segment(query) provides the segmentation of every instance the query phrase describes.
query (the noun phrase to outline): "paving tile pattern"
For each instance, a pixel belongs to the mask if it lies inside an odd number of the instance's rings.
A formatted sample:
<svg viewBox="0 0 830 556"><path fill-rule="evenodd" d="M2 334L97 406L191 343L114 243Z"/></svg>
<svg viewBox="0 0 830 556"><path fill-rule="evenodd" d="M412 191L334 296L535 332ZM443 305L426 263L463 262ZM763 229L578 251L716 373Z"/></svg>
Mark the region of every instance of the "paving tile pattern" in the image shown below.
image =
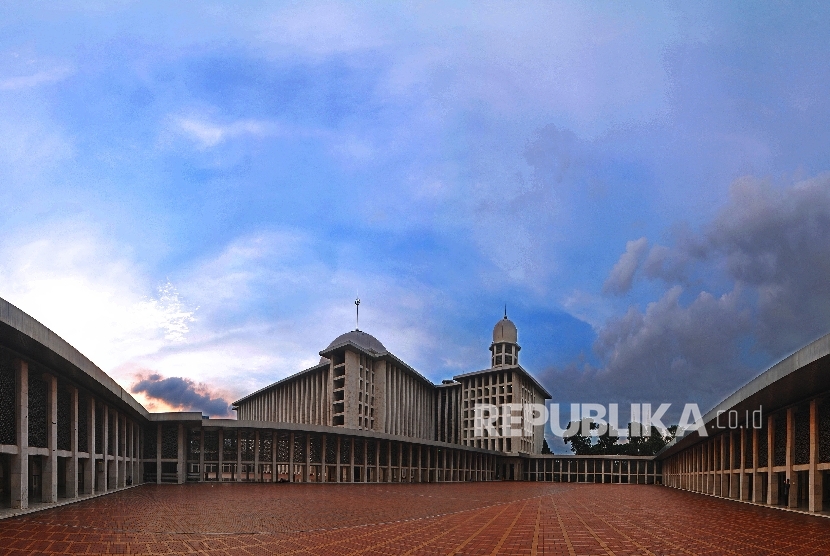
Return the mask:
<svg viewBox="0 0 830 556"><path fill-rule="evenodd" d="M733 502L656 486L517 483L468 483L464 484L358 485L231 484L227 485L149 485L45 511L0 521L0 555L63 554L358 555L604 555L830 555L830 520L822 518Z"/></svg>

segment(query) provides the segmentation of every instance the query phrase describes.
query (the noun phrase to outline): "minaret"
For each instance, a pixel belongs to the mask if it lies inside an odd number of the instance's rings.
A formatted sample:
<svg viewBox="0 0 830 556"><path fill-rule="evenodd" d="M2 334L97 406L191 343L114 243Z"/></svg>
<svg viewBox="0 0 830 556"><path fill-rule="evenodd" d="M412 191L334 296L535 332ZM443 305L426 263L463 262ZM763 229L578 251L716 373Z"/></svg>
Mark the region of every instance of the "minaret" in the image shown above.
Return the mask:
<svg viewBox="0 0 830 556"><path fill-rule="evenodd" d="M507 318L507 313L505 308L504 318L497 322L493 331L493 341L490 347L491 357L491 366L495 369L502 369L519 365L518 356L521 348L517 342L517 329L514 323Z"/></svg>

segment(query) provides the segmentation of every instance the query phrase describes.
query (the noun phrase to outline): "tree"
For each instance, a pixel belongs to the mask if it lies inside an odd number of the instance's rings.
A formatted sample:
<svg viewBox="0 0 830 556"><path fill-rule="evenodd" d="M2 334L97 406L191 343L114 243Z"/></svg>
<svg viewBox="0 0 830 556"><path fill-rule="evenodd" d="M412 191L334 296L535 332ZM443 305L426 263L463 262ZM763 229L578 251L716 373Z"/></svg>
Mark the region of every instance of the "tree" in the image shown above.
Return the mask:
<svg viewBox="0 0 830 556"><path fill-rule="evenodd" d="M652 426L651 428L650 435L645 439L644 446L645 453L642 455L655 455L666 446L667 442L665 437L663 435L657 428Z"/></svg>
<svg viewBox="0 0 830 556"><path fill-rule="evenodd" d="M590 455L593 453L592 448L593 448L591 438L582 434L582 426L580 426L575 434L563 438L565 443L570 443L572 452L577 455ZM589 429L596 428L596 424L589 421ZM568 423L568 428L569 430L574 422ZM584 420L580 425L585 425Z"/></svg>
<svg viewBox="0 0 830 556"><path fill-rule="evenodd" d="M607 425L606 431L598 437L597 442L593 447L592 453L599 455L615 455L620 453L620 449L622 446L617 444L618 438L618 431L609 425Z"/></svg>
<svg viewBox="0 0 830 556"><path fill-rule="evenodd" d="M552 453L551 449L550 449L546 439L543 439L543 444L541 453L544 454L552 454Z"/></svg>
<svg viewBox="0 0 830 556"><path fill-rule="evenodd" d="M640 455L647 455L648 448L647 445L647 437L638 435L636 436L632 435L632 429L636 428L638 431L642 431L642 424L634 422L628 424L628 441L625 447L624 453L627 455L639 456Z"/></svg>

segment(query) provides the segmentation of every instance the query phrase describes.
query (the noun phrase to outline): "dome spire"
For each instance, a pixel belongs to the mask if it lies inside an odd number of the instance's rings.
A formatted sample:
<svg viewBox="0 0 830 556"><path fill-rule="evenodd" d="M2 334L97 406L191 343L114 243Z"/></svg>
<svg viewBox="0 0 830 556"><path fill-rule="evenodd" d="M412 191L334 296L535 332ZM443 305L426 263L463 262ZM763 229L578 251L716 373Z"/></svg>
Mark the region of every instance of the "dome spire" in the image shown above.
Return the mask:
<svg viewBox="0 0 830 556"><path fill-rule="evenodd" d="M359 294L354 302L356 306L356 331L359 331L359 307L360 303Z"/></svg>
<svg viewBox="0 0 830 556"><path fill-rule="evenodd" d="M504 319L506 320L508 319L507 314L507 310L506 305L505 303L504 310Z"/></svg>

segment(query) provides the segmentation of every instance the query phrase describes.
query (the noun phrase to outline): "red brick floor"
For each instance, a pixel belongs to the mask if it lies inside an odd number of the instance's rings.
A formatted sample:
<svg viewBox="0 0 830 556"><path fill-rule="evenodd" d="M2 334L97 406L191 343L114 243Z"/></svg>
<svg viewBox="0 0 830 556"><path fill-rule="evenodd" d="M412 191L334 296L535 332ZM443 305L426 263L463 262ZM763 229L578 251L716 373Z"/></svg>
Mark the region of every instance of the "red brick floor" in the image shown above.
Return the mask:
<svg viewBox="0 0 830 556"><path fill-rule="evenodd" d="M458 484L372 485L207 484L193 485L148 485L71 505L0 521L0 554L262 554L390 555L394 554L617 555L639 554L728 555L830 555L830 520L698 495L657 486L518 483L468 483Z"/></svg>

